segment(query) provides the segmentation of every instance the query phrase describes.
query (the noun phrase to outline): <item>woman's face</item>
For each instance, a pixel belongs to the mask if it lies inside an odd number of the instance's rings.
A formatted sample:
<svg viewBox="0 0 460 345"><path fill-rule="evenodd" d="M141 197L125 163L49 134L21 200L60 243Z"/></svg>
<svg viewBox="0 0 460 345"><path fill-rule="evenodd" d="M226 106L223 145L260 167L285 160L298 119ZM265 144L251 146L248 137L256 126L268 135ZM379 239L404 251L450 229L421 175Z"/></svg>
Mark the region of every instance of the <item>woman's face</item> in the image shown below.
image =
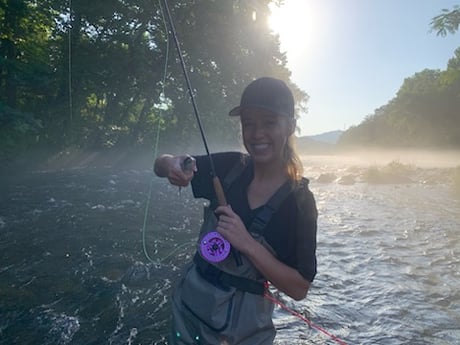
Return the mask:
<svg viewBox="0 0 460 345"><path fill-rule="evenodd" d="M289 118L285 116L275 114L264 109L256 108L245 108L241 114L241 121L243 141L246 149L253 159L255 163L261 163L265 164L279 162L283 161L284 148L287 142L288 137L294 132L295 126L295 120Z"/></svg>

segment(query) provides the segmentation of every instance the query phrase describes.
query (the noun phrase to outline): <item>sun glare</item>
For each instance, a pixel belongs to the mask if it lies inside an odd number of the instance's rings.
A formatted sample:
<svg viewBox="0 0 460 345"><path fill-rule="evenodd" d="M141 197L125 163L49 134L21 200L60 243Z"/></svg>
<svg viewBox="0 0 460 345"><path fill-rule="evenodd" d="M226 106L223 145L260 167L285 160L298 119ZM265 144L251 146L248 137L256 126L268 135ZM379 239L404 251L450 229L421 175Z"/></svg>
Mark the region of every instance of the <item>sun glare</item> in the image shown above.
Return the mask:
<svg viewBox="0 0 460 345"><path fill-rule="evenodd" d="M279 6L271 4L270 7L272 13L268 20L268 24L272 31L278 34L280 38L281 49L292 56L299 56L308 49L316 39L315 34L315 24L314 19L318 14L313 7L315 2L302 0L286 0L283 5Z"/></svg>

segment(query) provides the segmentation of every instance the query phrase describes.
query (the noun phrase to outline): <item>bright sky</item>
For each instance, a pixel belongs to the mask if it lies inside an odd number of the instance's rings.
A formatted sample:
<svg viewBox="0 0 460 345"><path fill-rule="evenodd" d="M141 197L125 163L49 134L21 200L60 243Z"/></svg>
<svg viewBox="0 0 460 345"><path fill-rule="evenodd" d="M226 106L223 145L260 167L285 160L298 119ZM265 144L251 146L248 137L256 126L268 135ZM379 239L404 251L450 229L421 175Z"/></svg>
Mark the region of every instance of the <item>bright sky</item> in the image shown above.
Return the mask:
<svg viewBox="0 0 460 345"><path fill-rule="evenodd" d="M388 103L396 94L405 79L426 68L445 70L449 59L453 57L455 49L460 47L460 32L442 37L430 31L431 18L441 13L442 8L452 9L454 5L460 5L460 0L285 0L285 5L273 9L272 26L280 34L281 50L287 53L289 68L292 72L292 80L310 95L308 115L302 115L298 124L301 129L301 135L311 135L339 129L344 130L353 125L358 125L368 115L373 114L375 109Z"/></svg>

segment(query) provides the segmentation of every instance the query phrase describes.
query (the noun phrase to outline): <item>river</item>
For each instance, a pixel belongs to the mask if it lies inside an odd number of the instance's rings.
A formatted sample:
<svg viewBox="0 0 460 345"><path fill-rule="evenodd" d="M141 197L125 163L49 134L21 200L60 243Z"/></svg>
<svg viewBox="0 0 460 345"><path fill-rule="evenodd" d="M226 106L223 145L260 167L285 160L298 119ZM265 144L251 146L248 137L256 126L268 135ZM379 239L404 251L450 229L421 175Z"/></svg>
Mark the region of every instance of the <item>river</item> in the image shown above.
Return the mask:
<svg viewBox="0 0 460 345"><path fill-rule="evenodd" d="M179 190L168 185L166 181L152 176L151 170L145 167L93 167L87 165L73 168L40 169L2 176L0 184L0 344L166 344L168 311L171 288L180 275L180 268L190 260L199 225L203 201L193 199L189 188ZM296 302L280 294L275 294L283 303L306 318L308 323L279 307L275 308L274 321L278 330L276 344L337 344L333 336L349 344L460 344L460 201L453 195L451 186L438 169L426 169L411 179L411 183L370 183L357 179L350 183L340 183L340 176L360 175L363 171L341 163L333 165L306 157L305 174L310 178L319 211L318 246L318 274L306 300ZM334 173L330 181L321 182L321 176Z"/></svg>

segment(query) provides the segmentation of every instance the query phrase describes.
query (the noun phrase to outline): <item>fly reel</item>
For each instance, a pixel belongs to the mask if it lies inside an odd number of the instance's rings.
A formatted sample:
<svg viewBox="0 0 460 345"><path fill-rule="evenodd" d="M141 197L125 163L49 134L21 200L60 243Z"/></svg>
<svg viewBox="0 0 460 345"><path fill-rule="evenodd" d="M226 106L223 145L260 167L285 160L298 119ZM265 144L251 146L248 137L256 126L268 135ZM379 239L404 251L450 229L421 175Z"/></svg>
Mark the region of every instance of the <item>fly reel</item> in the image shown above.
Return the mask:
<svg viewBox="0 0 460 345"><path fill-rule="evenodd" d="M231 250L231 245L222 235L215 231L210 232L203 237L200 243L200 251L203 258L210 262L216 263L225 260L229 254Z"/></svg>

